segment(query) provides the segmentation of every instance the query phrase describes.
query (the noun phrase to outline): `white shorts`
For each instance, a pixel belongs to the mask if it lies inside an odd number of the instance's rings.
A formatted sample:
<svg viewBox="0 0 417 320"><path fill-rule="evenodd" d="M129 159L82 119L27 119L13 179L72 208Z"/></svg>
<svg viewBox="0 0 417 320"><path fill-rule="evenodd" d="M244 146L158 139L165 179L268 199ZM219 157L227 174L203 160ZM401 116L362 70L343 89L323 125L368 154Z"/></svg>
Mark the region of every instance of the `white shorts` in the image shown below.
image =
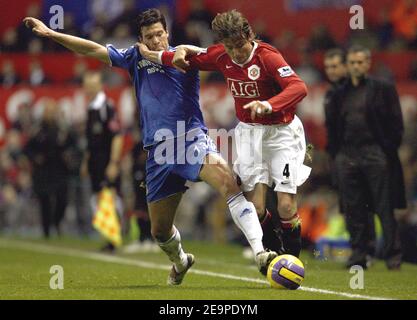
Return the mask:
<svg viewBox="0 0 417 320"><path fill-rule="evenodd" d="M241 187L244 192L252 191L257 183L263 183L271 186L275 182L275 191L296 194L298 186L302 185L306 180L310 174L311 168L303 164L306 150L306 145L303 125L296 115L294 119L291 123L282 125L272 125L250 124L241 122L236 126L235 131L236 153L237 157L234 166L234 171L239 176L242 183Z"/></svg>

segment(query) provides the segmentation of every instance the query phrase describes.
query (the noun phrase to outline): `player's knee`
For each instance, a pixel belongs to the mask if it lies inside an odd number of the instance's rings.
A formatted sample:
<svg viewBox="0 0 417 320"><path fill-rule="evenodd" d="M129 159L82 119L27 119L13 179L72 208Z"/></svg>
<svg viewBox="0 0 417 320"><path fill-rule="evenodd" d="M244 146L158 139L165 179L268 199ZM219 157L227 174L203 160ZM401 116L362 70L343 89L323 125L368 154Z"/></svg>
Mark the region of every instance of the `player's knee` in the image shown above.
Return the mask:
<svg viewBox="0 0 417 320"><path fill-rule="evenodd" d="M295 211L296 211L296 207L294 203L291 202L293 201L282 201L282 202L278 204L278 208L279 216L282 218L288 218L294 215Z"/></svg>
<svg viewBox="0 0 417 320"><path fill-rule="evenodd" d="M223 197L227 198L241 192L241 190L237 184L236 180L233 177L231 173L225 170L222 172L222 176L221 181L222 181L221 186L219 191Z"/></svg>
<svg viewBox="0 0 417 320"><path fill-rule="evenodd" d="M227 197L241 192L241 191L235 180L231 177L227 177L227 179L225 179L223 186L223 190L225 197Z"/></svg>
<svg viewBox="0 0 417 320"><path fill-rule="evenodd" d="M262 203L253 202L254 205L258 216L260 218L264 216L266 208L265 209L265 205L261 204Z"/></svg>

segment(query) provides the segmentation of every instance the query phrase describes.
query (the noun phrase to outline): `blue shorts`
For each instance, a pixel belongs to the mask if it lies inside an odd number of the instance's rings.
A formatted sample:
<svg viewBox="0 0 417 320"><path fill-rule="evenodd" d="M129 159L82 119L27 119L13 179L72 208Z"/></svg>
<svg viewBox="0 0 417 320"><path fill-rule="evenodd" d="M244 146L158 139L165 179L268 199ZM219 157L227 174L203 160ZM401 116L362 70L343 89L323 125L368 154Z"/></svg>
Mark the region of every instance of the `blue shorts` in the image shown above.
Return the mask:
<svg viewBox="0 0 417 320"><path fill-rule="evenodd" d="M217 148L212 139L201 129L198 128L193 130L184 136L164 141L153 146L148 151L148 156L146 164L146 175L147 201L148 203L157 201L177 193L186 191L188 187L184 186L187 180L195 182L199 181L199 174L205 158L208 153L218 153Z"/></svg>

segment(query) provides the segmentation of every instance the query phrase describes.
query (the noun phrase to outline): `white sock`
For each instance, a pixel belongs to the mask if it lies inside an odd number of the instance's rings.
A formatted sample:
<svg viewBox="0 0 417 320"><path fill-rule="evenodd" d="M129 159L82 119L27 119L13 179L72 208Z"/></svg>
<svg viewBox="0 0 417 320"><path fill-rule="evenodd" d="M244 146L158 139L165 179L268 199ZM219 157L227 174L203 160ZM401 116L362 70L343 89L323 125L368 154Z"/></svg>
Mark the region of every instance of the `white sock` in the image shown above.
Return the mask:
<svg viewBox="0 0 417 320"><path fill-rule="evenodd" d="M186 267L188 263L187 256L182 248L181 241L181 237L179 232L177 228L173 226L174 230L174 234L170 239L163 243L157 242L160 247L168 256L171 262L173 262L175 268L177 272L181 272Z"/></svg>
<svg viewBox="0 0 417 320"><path fill-rule="evenodd" d="M250 245L255 255L264 250L262 242L263 233L256 211L255 207L252 202L247 201L242 192L230 197L227 201L232 217L235 223L244 234Z"/></svg>

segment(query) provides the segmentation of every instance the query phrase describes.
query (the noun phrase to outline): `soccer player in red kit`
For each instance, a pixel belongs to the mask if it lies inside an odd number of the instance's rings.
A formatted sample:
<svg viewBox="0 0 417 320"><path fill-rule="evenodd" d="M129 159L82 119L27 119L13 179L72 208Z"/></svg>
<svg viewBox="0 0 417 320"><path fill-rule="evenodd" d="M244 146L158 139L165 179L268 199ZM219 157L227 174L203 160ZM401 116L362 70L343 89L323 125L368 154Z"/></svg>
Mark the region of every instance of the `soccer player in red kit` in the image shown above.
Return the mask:
<svg viewBox="0 0 417 320"><path fill-rule="evenodd" d="M264 244L273 250L299 256L301 245L301 225L297 210L296 192L298 187L308 178L311 169L303 164L306 150L306 145L303 126L300 120L295 114L296 106L307 94L306 86L275 48L265 43L255 40L255 36L246 18L235 10L216 15L211 27L221 42L206 49L189 46L178 46L175 51L149 51L145 46L140 45L141 54L146 58L185 71L191 68L209 71L221 71L225 77L229 89L235 100L236 115L240 122L235 129L235 136L237 156L234 166L234 170L241 180L241 186L248 200L253 202L264 229ZM281 244L270 233L274 230L269 227L272 223L270 214L265 207L267 188L274 184L278 199L278 211L282 229L283 251L276 247Z"/></svg>

